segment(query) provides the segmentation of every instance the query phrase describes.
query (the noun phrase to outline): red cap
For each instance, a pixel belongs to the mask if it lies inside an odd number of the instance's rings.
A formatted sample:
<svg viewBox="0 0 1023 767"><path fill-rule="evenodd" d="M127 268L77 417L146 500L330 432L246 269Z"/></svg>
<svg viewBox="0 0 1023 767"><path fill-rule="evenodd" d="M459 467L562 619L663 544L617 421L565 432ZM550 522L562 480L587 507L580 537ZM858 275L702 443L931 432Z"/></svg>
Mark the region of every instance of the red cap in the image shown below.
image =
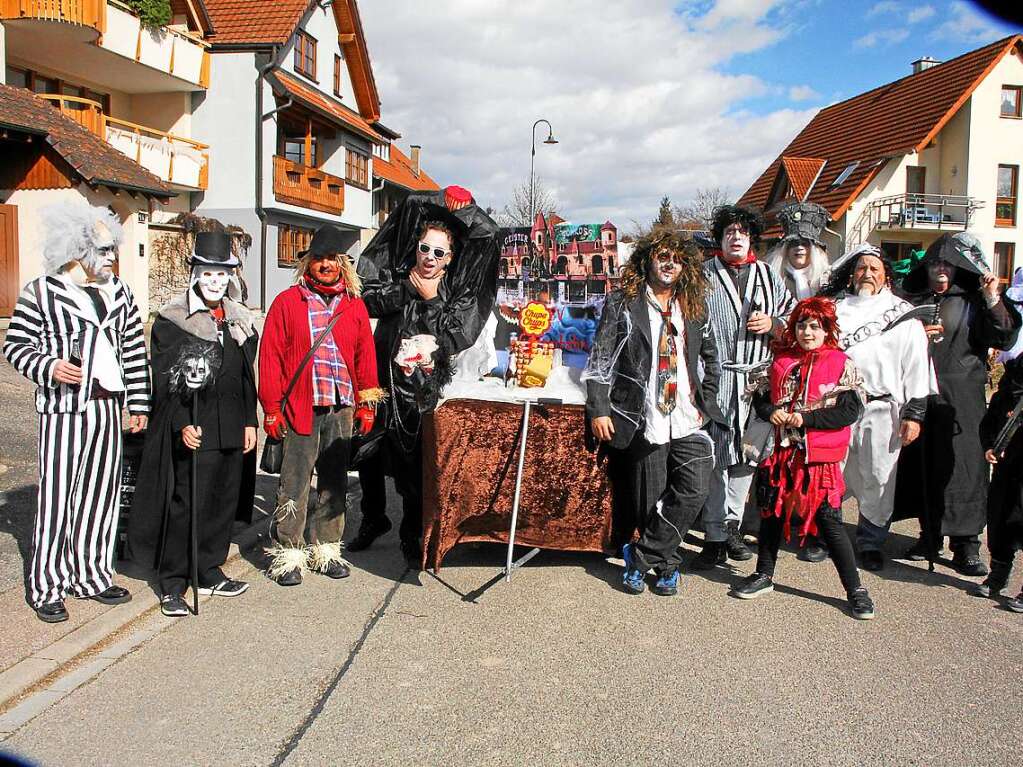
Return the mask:
<svg viewBox="0 0 1023 767"><path fill-rule="evenodd" d="M445 188L444 191L446 204L449 210L457 210L468 205L473 203L473 198L471 193L466 189L459 186L453 185Z"/></svg>

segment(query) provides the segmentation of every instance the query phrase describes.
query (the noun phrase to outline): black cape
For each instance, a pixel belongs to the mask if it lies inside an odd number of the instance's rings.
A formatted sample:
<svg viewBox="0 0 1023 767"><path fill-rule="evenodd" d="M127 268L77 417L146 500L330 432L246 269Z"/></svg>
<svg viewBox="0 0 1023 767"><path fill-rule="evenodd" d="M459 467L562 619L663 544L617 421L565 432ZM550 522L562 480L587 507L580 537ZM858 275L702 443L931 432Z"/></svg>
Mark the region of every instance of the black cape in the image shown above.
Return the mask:
<svg viewBox="0 0 1023 767"><path fill-rule="evenodd" d="M993 552L998 546L997 542L1013 541L1023 545L1023 429L1019 429L1010 441L1004 455L994 469L988 499L988 540ZM1007 415L1023 397L1023 359L1018 358L1007 363L997 391L993 396L981 425L981 440L984 450L992 448L1000 431L1008 419Z"/></svg>
<svg viewBox="0 0 1023 767"><path fill-rule="evenodd" d="M907 300L916 305L937 305L944 329L943 341L930 344L930 352L938 382L939 394L928 397L926 413L919 439L900 454L898 481L899 517L918 515L924 537L937 551L940 536L977 536L985 526L989 472L980 438L980 425L985 413L989 348L1008 349L1015 342L1021 323L1019 312L1004 300L989 309L979 291L981 267L952 246L957 240L946 234L931 246L922 262L909 273L901 286ZM939 296L928 288L927 265L939 258L957 267L951 287Z"/></svg>
<svg viewBox="0 0 1023 767"><path fill-rule="evenodd" d="M391 214L361 254L357 270L363 282L362 296L370 316L378 319L374 335L380 384L390 392L386 416L377 423L409 451L418 438L422 415L435 409L442 388L451 378L450 357L474 345L496 301L499 248L496 223L474 203L452 212L445 205L443 191L409 195ZM453 258L441 282L438 297L428 301L422 299L411 285L409 273L417 261L415 252L422 224L438 220L450 228L455 237ZM418 368L408 376L393 362L402 340L419 334L434 335L438 344L433 372L428 375Z"/></svg>
<svg viewBox="0 0 1023 767"><path fill-rule="evenodd" d="M150 344L153 387L153 407L137 476L136 488L128 521L128 556L138 563L158 569L167 515L175 482L173 448L182 415L190 412L191 396L179 393L172 379L175 367L185 349L219 344L203 325L201 317L182 318L182 312L172 310L180 300L175 300L162 310L153 325ZM258 342L250 313L242 306L225 299L229 325L237 325L236 335L245 339L239 344L247 387L252 386L253 408L255 401L254 365ZM250 519L254 496L256 463L254 450L245 456L240 498L236 518ZM189 332L179 322L200 334Z"/></svg>

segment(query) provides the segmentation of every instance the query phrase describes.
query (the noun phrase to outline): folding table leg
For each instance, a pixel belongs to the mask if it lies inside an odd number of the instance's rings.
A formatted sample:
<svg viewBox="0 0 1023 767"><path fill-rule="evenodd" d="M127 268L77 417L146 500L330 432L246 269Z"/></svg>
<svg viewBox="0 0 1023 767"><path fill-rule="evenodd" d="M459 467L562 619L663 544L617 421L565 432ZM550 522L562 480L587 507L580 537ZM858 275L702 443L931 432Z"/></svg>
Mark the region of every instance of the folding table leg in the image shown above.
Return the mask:
<svg viewBox="0 0 1023 767"><path fill-rule="evenodd" d="M531 401L526 400L524 404L521 441L519 451L517 472L509 534L505 572L505 582L510 582L513 570L521 566L541 550L535 547L518 560L513 561L513 554L517 524L517 520L523 475L523 471L531 408Z"/></svg>

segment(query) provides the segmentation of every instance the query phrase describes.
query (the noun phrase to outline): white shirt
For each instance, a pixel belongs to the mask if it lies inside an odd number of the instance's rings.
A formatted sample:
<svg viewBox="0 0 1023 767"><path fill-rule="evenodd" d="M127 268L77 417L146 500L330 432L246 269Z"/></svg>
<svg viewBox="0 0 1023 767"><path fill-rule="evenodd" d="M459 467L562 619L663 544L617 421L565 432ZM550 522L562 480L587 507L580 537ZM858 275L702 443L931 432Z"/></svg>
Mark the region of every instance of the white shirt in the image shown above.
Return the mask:
<svg viewBox="0 0 1023 767"><path fill-rule="evenodd" d="M810 266L798 269L786 264L784 268L792 280L795 291L794 297L799 300L813 296L815 291L810 284L809 280Z"/></svg>
<svg viewBox="0 0 1023 767"><path fill-rule="evenodd" d="M657 445L685 437L701 428L703 420L692 398L692 384L685 361L685 327L678 302L671 301L671 322L675 329L676 361L676 407L667 415L659 411L657 398L658 344L662 328L662 316L658 307L659 303L648 286L646 294L651 339L653 348L650 371L646 391L644 437L648 443Z"/></svg>

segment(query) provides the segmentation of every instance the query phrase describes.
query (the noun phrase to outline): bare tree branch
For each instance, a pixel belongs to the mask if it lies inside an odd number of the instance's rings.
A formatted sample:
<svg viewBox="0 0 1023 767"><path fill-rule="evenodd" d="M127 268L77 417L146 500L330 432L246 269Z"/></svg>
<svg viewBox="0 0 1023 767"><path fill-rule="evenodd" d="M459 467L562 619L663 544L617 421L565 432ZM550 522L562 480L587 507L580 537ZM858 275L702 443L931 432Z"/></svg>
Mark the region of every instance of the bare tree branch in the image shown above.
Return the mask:
<svg viewBox="0 0 1023 767"><path fill-rule="evenodd" d="M506 204L497 218L498 223L504 226L532 226L533 218L530 207L530 187L528 179L513 190L511 202ZM546 216L556 211L558 207L558 203L553 191L546 187L541 177L535 175L534 180L532 202L532 213L541 212Z"/></svg>
<svg viewBox="0 0 1023 767"><path fill-rule="evenodd" d="M728 188L720 187L709 187L707 188L697 188L695 196L689 201L674 208L675 223L682 228L689 229L710 230L713 212L716 207L732 202Z"/></svg>

